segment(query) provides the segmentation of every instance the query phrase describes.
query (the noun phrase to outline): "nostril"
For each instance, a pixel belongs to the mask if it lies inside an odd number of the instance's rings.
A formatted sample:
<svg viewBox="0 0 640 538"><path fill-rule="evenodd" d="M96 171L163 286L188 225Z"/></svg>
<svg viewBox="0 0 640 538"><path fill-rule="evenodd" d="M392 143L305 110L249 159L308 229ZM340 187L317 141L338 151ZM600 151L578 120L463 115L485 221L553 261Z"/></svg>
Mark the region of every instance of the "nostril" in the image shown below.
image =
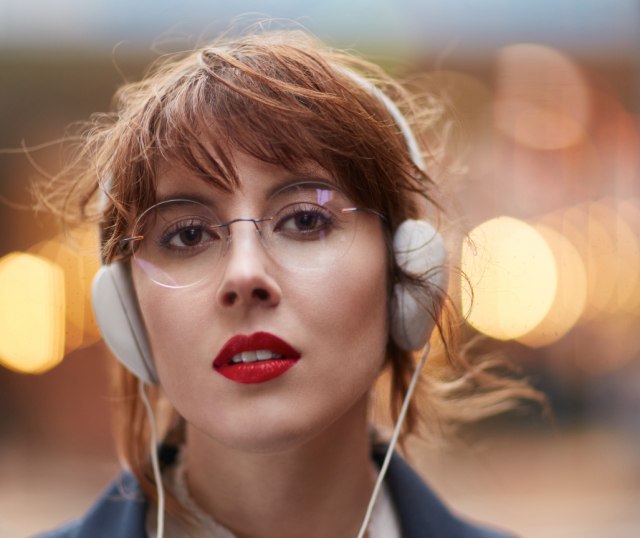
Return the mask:
<svg viewBox="0 0 640 538"><path fill-rule="evenodd" d="M252 295L256 298L262 301L269 299L269 292L266 290L262 288L256 288L255 290L254 288Z"/></svg>
<svg viewBox="0 0 640 538"><path fill-rule="evenodd" d="M223 300L224 304L228 306L232 306L236 301L238 297L237 293L232 291L225 294L224 294Z"/></svg>
<svg viewBox="0 0 640 538"><path fill-rule="evenodd" d="M269 291L263 288L254 288L251 293L251 299L260 302L268 301L272 297ZM240 298L240 293L233 291L229 291L223 294L222 299L224 306L231 306L235 305Z"/></svg>

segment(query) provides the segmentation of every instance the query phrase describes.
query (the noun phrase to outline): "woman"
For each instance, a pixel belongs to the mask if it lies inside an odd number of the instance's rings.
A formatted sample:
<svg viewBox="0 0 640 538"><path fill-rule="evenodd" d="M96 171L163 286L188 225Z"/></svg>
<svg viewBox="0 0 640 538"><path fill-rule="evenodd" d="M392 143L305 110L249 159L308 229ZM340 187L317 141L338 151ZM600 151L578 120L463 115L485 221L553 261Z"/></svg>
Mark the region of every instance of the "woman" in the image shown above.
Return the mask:
<svg viewBox="0 0 640 538"><path fill-rule="evenodd" d="M161 63L142 81L120 89L116 114L96 119L75 162L53 192L65 192L62 212L88 215L94 207L101 226L103 267L94 284L94 308L105 339L122 364L116 385L121 404L120 449L128 469L85 517L46 536L58 537L137 536L338 537L486 537L503 535L465 522L450 513L393 450L396 434L389 447L374 443L369 417L372 387L383 370L391 372L391 405L398 433L406 410L405 435L417 425L417 401L410 398L435 325L449 355L451 371L477 385L506 387L480 368L468 373L445 324L446 272L443 241L430 223L438 222L435 186L429 178L417 142L392 99L406 104L406 94L371 64L328 50L300 33L267 33L221 43ZM425 393L430 408L438 408L437 390ZM415 350L423 350L421 362L414 361ZM157 447L156 421L163 442ZM72 190L64 178L74 176Z"/></svg>

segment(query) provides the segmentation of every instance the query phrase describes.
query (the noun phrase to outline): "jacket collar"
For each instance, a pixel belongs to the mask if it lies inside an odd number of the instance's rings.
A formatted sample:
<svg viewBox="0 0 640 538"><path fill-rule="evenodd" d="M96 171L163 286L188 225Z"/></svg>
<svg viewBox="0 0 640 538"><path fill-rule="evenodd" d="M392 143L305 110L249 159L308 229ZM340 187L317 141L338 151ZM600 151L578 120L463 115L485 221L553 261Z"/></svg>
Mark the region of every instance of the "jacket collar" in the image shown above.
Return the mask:
<svg viewBox="0 0 640 538"><path fill-rule="evenodd" d="M394 453L391 459L385 480L400 522L403 538L509 538L506 534L469 523L451 513L441 500L432 492L412 468L398 455ZM383 462L387 449L386 445L374 445L372 455L374 462L380 467Z"/></svg>
<svg viewBox="0 0 640 538"><path fill-rule="evenodd" d="M503 534L470 525L452 515L448 508L435 496L416 473L401 457L394 453L391 460L385 480L401 525L403 538L505 538ZM145 522L146 518L147 502L138 483L132 474L124 472L98 500L83 519L50 534L42 535L42 538L112 538L116 535L131 538L146 538ZM379 468L385 457L386 445L375 445L371 456Z"/></svg>

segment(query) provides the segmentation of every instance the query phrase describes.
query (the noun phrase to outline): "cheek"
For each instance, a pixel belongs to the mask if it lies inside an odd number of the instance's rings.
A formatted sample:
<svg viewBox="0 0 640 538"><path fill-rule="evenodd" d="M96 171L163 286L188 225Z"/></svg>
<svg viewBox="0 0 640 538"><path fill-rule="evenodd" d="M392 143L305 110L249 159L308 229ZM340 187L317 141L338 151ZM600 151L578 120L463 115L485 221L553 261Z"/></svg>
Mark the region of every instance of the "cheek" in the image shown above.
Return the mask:
<svg viewBox="0 0 640 538"><path fill-rule="evenodd" d="M299 298L295 303L296 316L306 334L313 339L311 347L325 350L325 360L348 365L349 369L363 375L376 377L382 365L388 337L387 274L386 254L383 243L371 242L344 258L326 275L312 277L307 275L291 280L291 296Z"/></svg>
<svg viewBox="0 0 640 538"><path fill-rule="evenodd" d="M211 322L206 326L209 320L203 311L202 297L190 297L186 290L166 289L158 286L142 275L137 275L134 270L133 278L138 300L154 358L156 368L160 379L179 379L179 375L189 358L198 356L198 353L184 353L188 349L194 351L205 346L204 335L211 332Z"/></svg>
<svg viewBox="0 0 640 538"><path fill-rule="evenodd" d="M299 307L305 310L304 325L314 325L326 338L351 340L356 334L373 332L384 333L386 328L386 290L385 271L360 270L359 266L343 266L339 274L333 277L314 280L300 281L296 283L295 295L301 298ZM323 334L322 328L332 329Z"/></svg>

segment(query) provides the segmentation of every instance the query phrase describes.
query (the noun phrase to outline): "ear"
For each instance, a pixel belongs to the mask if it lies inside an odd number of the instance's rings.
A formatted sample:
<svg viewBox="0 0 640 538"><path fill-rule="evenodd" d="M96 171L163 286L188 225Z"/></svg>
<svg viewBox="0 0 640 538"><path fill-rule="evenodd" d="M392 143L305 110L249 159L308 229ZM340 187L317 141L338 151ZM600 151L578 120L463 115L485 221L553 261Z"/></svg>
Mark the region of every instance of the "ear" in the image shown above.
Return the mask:
<svg viewBox="0 0 640 538"><path fill-rule="evenodd" d="M391 335L394 341L400 348L408 351L421 349L428 341L435 326L434 318L438 315L440 306L433 301L439 290L447 291L448 275L446 270L447 254L442 237L429 222L418 220L405 220L398 228L394 236L393 245L396 264L406 272L417 276L428 275L427 285L433 289L434 293L429 293L421 286L408 283L395 285L391 305Z"/></svg>
<svg viewBox="0 0 640 538"><path fill-rule="evenodd" d="M128 265L121 262L116 262L101 267L93 280L92 293L92 299L95 316L105 341L117 359L136 376L147 384L157 384L158 380L143 323L139 310Z"/></svg>

